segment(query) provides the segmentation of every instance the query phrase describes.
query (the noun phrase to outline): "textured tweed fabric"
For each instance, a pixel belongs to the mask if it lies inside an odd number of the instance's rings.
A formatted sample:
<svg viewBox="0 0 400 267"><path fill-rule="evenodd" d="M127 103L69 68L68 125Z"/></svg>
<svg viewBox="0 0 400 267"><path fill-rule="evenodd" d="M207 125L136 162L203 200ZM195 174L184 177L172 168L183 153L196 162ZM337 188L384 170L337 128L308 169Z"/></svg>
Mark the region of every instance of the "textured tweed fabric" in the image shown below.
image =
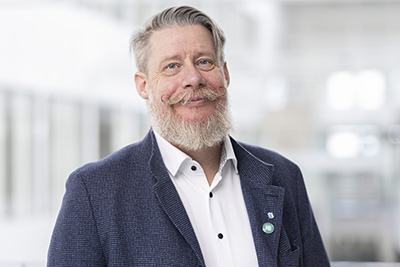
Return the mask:
<svg viewBox="0 0 400 267"><path fill-rule="evenodd" d="M143 141L126 147L97 162L87 164L71 174L66 183L66 191L61 209L54 229L48 254L48 266L186 266L205 266L200 248L184 207L164 165L153 134L151 130ZM251 225L259 266L270 267L279 266L286 267L290 266L319 267L330 266L310 205L301 172L295 164L275 153L261 148L238 143L232 139L233 147L236 154L243 193ZM275 226L272 233L263 232L263 226L266 222Z"/></svg>

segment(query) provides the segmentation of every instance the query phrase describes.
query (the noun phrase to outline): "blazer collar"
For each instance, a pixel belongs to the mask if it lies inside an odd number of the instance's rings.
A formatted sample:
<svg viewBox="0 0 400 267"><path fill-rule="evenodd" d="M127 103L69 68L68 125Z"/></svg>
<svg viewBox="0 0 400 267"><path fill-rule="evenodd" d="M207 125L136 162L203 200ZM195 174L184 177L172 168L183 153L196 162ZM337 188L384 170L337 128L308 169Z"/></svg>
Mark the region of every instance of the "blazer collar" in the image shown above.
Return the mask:
<svg viewBox="0 0 400 267"><path fill-rule="evenodd" d="M238 163L237 167L239 172L243 194L250 222L258 260L259 266L276 266L277 264L279 241L282 225L282 221L284 197L284 188L273 185L273 180L274 166L259 159L249 152L241 145L231 138L232 144ZM150 149L149 167L152 174L156 181L154 185L154 192L166 214L191 247L197 256L201 264L205 266L201 250L188 216L177 192L170 178L167 170L164 164L153 132L151 130L144 141ZM271 223L274 227L273 233L265 233L262 226L266 223Z"/></svg>
<svg viewBox="0 0 400 267"><path fill-rule="evenodd" d="M273 185L273 180L274 166L261 160L253 155L237 142L232 139L232 142L238 162L238 167L242 188L244 198L250 221L252 232L257 254L259 266L276 266L277 264L279 241L282 226L282 222L284 198L284 188ZM274 229L272 233L267 233L263 231L263 225L267 223L273 225Z"/></svg>
<svg viewBox="0 0 400 267"><path fill-rule="evenodd" d="M155 138L154 134L151 130L146 138L145 142L147 142L151 150L149 162L151 172L156 181L153 187L155 194L158 199L161 206L174 225L188 243L198 258L200 263L205 267L205 263L202 255L201 250L188 216L179 196L164 164Z"/></svg>

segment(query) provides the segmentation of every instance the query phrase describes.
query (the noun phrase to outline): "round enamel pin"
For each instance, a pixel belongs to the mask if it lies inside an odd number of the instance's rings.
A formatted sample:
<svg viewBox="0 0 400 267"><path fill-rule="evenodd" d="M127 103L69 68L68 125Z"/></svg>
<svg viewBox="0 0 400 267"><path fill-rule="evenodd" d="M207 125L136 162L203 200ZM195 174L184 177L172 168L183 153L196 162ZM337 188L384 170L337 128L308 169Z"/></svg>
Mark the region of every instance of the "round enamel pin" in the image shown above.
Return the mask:
<svg viewBox="0 0 400 267"><path fill-rule="evenodd" d="M262 226L263 231L267 234L270 234L274 232L274 225L271 223L264 223L263 228Z"/></svg>

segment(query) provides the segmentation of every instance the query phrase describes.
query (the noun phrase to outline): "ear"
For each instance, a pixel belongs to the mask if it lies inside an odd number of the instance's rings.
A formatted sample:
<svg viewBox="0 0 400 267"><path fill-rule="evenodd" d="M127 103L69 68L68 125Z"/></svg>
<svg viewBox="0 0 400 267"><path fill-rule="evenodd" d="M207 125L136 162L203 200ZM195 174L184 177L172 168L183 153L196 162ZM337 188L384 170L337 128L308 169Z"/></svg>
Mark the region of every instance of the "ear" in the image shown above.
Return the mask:
<svg viewBox="0 0 400 267"><path fill-rule="evenodd" d="M148 99L149 95L148 96L147 85L147 79L146 75L142 72L136 72L134 77L135 81L136 88L138 92L139 95L144 99Z"/></svg>
<svg viewBox="0 0 400 267"><path fill-rule="evenodd" d="M225 61L223 68L224 76L226 84L226 87L229 87L230 81L230 77L227 65L227 64Z"/></svg>

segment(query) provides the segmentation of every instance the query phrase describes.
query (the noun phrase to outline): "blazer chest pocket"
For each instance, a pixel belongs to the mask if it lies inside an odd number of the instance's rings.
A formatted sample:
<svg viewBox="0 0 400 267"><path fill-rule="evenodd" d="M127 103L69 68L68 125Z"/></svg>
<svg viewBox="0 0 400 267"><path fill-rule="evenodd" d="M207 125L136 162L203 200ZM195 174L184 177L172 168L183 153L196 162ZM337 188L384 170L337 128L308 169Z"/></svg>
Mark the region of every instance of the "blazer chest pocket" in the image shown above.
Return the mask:
<svg viewBox="0 0 400 267"><path fill-rule="evenodd" d="M284 252L280 253L278 261L279 262L278 266L283 267L289 267L299 266L300 254L300 248L296 246L294 246L294 250Z"/></svg>

